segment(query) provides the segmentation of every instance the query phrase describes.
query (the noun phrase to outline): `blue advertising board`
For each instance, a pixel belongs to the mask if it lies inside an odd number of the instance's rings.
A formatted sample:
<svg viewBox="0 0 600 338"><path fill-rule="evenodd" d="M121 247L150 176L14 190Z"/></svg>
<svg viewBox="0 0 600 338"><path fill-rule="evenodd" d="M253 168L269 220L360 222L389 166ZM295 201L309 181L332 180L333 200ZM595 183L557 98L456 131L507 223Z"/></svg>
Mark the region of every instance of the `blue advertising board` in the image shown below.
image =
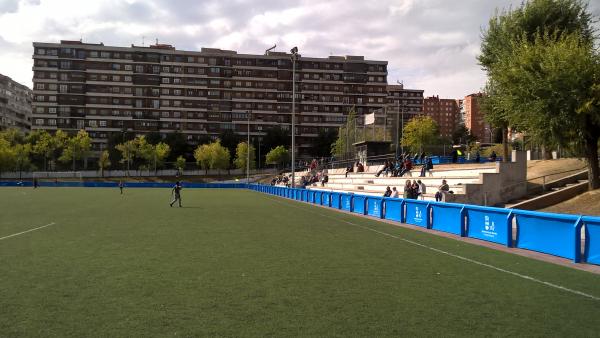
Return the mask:
<svg viewBox="0 0 600 338"><path fill-rule="evenodd" d="M341 209L349 212L353 211L353 194L344 193L340 193L340 197Z"/></svg>
<svg viewBox="0 0 600 338"><path fill-rule="evenodd" d="M366 200L367 215L379 218L383 218L383 198L381 197L369 196Z"/></svg>
<svg viewBox="0 0 600 338"><path fill-rule="evenodd" d="M581 216L561 214L556 214L519 210L513 210L517 223L517 232L516 247L545 253L574 260L577 263L580 259L581 239L580 230L582 225Z"/></svg>
<svg viewBox="0 0 600 338"><path fill-rule="evenodd" d="M335 192L331 192L330 197L331 195L331 200L330 205L332 208L339 209L341 208L341 198L340 193Z"/></svg>
<svg viewBox="0 0 600 338"><path fill-rule="evenodd" d="M406 209L405 220L406 223L422 227L429 228L429 201L416 200L410 199L404 200Z"/></svg>
<svg viewBox="0 0 600 338"><path fill-rule="evenodd" d="M365 205L367 196L363 195L354 195L353 200L353 208L352 212L364 215L366 210Z"/></svg>
<svg viewBox="0 0 600 338"><path fill-rule="evenodd" d="M583 216L582 219L585 225L585 250L584 255L585 261L592 264L596 264L600 265L600 217Z"/></svg>
<svg viewBox="0 0 600 338"><path fill-rule="evenodd" d="M464 205L460 204L436 202L430 202L431 214L431 228L435 230L451 233L460 236L464 236Z"/></svg>
<svg viewBox="0 0 600 338"><path fill-rule="evenodd" d="M323 192L322 195L321 201L321 205L330 207L330 199L331 193L329 192Z"/></svg>
<svg viewBox="0 0 600 338"><path fill-rule="evenodd" d="M470 205L466 205L465 210L467 217L467 230L466 235L469 237L501 244L509 247L512 246L512 210L508 209L488 207L483 207Z"/></svg>
<svg viewBox="0 0 600 338"><path fill-rule="evenodd" d="M384 218L390 220L401 222L403 221L404 207L404 200L397 198L384 198Z"/></svg>

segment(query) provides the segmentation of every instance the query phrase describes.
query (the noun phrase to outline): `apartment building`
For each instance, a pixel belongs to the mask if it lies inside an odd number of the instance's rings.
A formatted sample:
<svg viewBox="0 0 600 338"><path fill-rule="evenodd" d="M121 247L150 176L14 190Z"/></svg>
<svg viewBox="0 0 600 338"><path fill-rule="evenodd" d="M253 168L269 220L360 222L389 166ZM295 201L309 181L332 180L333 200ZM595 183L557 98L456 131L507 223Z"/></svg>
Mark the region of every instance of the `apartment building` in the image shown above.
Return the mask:
<svg viewBox="0 0 600 338"><path fill-rule="evenodd" d="M0 74L0 129L15 128L27 133L31 127L32 97L32 92L29 88L14 81L9 77Z"/></svg>
<svg viewBox="0 0 600 338"><path fill-rule="evenodd" d="M99 149L111 133L132 132L139 134L157 132L164 136L169 133L181 132L192 145L207 135L214 138L228 129L245 137L249 118L251 138L263 137L268 129L277 126L287 129L291 128L292 98L292 66L291 53L269 52L264 55L239 54L235 51L206 48L196 51L183 51L169 45L118 47L72 41L56 43L34 42L33 129L77 131L85 128L92 136L94 149ZM296 142L300 155L308 149L321 128L337 128L346 121L346 116L353 106L360 116L383 107L387 101L387 61L370 61L361 56L331 56L324 59L300 56L296 62Z"/></svg>
<svg viewBox="0 0 600 338"><path fill-rule="evenodd" d="M440 99L439 96L432 96L424 99L423 113L435 120L439 128L440 136L448 138L451 138L454 131L459 125L461 121L461 112L460 101L453 99Z"/></svg>
<svg viewBox="0 0 600 338"><path fill-rule="evenodd" d="M481 111L479 101L483 94L481 93L476 93L465 96L464 100L465 125L480 142L488 143L492 143L492 131L489 124L484 119L484 115Z"/></svg>

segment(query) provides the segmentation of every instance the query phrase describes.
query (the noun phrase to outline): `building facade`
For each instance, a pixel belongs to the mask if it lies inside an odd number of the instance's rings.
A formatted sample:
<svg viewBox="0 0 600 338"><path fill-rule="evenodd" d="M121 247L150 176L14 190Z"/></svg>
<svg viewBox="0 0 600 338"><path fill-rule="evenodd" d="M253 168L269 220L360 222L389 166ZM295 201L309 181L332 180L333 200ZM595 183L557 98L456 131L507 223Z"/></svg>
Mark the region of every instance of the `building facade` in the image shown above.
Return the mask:
<svg viewBox="0 0 600 338"><path fill-rule="evenodd" d="M93 149L100 150L111 133L133 132L137 134L158 133L164 137L167 133L181 132L191 145L208 136L216 139L220 133L230 130L241 135L247 135L248 122L252 139L263 137L268 129L277 126L287 129L291 127L292 103L292 67L291 54L270 51L265 55L238 54L234 51L204 48L199 51L182 51L168 45L117 47L71 41L56 43L33 42L34 76L32 129L76 131L85 128L93 139ZM337 128L344 122L349 111L354 107L360 116L384 107L387 101L387 61L370 61L361 56L331 56L327 58L301 57L296 62L296 145L300 154L306 153L321 128Z"/></svg>
<svg viewBox="0 0 600 338"><path fill-rule="evenodd" d="M480 109L479 101L483 94L481 93L476 93L465 96L464 101L465 125L477 139L479 141L483 143L492 143L492 131L488 123L484 121L484 116Z"/></svg>
<svg viewBox="0 0 600 338"><path fill-rule="evenodd" d="M31 127L32 99L32 92L29 88L14 81L9 77L0 74L0 129L15 128L27 133Z"/></svg>
<svg viewBox="0 0 600 338"><path fill-rule="evenodd" d="M440 136L447 138L451 138L453 133L457 128L461 122L461 112L460 101L453 99L440 99L439 96L432 96L424 99L424 114L431 117L438 124Z"/></svg>

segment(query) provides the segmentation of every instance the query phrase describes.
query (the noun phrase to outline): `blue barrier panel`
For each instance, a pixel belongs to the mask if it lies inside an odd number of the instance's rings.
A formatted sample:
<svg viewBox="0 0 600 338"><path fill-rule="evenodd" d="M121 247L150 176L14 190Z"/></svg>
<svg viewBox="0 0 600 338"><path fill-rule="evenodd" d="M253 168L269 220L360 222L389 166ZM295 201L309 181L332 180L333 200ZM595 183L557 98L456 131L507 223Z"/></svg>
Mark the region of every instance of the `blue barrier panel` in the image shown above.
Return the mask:
<svg viewBox="0 0 600 338"><path fill-rule="evenodd" d="M431 202L430 205L432 215L431 218L431 229L455 234L460 236L464 236L464 205L452 203L443 203Z"/></svg>
<svg viewBox="0 0 600 338"><path fill-rule="evenodd" d="M373 196L369 196L366 200L366 207L367 215L379 218L383 218L383 198L381 197Z"/></svg>
<svg viewBox="0 0 600 338"><path fill-rule="evenodd" d="M352 212L353 210L353 197L355 197L351 194L345 193L340 193L340 199L341 209L347 211Z"/></svg>
<svg viewBox="0 0 600 338"><path fill-rule="evenodd" d="M329 207L331 202L330 203L331 193L329 192L322 192L321 205Z"/></svg>
<svg viewBox="0 0 600 338"><path fill-rule="evenodd" d="M401 222L403 221L404 205L404 200L397 198L384 198L384 218L390 220Z"/></svg>
<svg viewBox="0 0 600 338"><path fill-rule="evenodd" d="M304 190L305 189L296 189L296 193L295 198L296 200L301 201L302 199L302 194Z"/></svg>
<svg viewBox="0 0 600 338"><path fill-rule="evenodd" d="M585 261L592 264L600 264L600 217L584 216L582 219L585 224L585 251L584 253Z"/></svg>
<svg viewBox="0 0 600 338"><path fill-rule="evenodd" d="M314 203L315 201L315 195L316 191L314 190L308 190L308 202L310 203Z"/></svg>
<svg viewBox="0 0 600 338"><path fill-rule="evenodd" d="M574 260L577 263L580 259L580 240L581 236L580 231L582 225L581 216L547 213L519 210L513 210L517 223L517 234L516 247L545 253Z"/></svg>
<svg viewBox="0 0 600 338"><path fill-rule="evenodd" d="M428 228L430 224L429 218L430 202L428 201L409 199L405 199L404 203L406 207L405 215L405 222L409 224L423 227Z"/></svg>
<svg viewBox="0 0 600 338"><path fill-rule="evenodd" d="M353 208L352 212L364 215L366 211L365 205L367 196L363 195L356 195L356 193L353 197Z"/></svg>
<svg viewBox="0 0 600 338"><path fill-rule="evenodd" d="M314 204L319 204L319 205L321 204L322 196L322 192L320 191L315 191L314 200Z"/></svg>
<svg viewBox="0 0 600 338"><path fill-rule="evenodd" d="M293 190L290 188L286 188L286 197L291 199L293 196Z"/></svg>
<svg viewBox="0 0 600 338"><path fill-rule="evenodd" d="M332 208L339 209L341 208L341 197L340 193L335 192L331 192L331 200L330 205Z"/></svg>
<svg viewBox="0 0 600 338"><path fill-rule="evenodd" d="M309 190L303 189L302 192L302 201L307 202L308 202L308 196Z"/></svg>
<svg viewBox="0 0 600 338"><path fill-rule="evenodd" d="M512 221L513 215L511 209L475 206L471 205L465 205L465 212L467 216L466 236L505 245L511 248L512 244ZM434 218L435 221L435 213Z"/></svg>

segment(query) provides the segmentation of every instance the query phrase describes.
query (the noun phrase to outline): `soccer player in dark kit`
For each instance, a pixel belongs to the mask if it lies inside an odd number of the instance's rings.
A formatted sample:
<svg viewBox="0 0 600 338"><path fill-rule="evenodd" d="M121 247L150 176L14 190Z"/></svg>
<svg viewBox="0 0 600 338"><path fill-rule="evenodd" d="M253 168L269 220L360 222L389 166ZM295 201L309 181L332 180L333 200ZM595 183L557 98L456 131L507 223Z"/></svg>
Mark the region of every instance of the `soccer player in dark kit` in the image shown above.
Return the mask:
<svg viewBox="0 0 600 338"><path fill-rule="evenodd" d="M175 202L177 201L179 205L179 207L182 207L181 202L181 197L180 193L182 189L182 187L179 181L178 180L172 190L172 194L174 197L175 198L171 201L170 206L172 207Z"/></svg>

